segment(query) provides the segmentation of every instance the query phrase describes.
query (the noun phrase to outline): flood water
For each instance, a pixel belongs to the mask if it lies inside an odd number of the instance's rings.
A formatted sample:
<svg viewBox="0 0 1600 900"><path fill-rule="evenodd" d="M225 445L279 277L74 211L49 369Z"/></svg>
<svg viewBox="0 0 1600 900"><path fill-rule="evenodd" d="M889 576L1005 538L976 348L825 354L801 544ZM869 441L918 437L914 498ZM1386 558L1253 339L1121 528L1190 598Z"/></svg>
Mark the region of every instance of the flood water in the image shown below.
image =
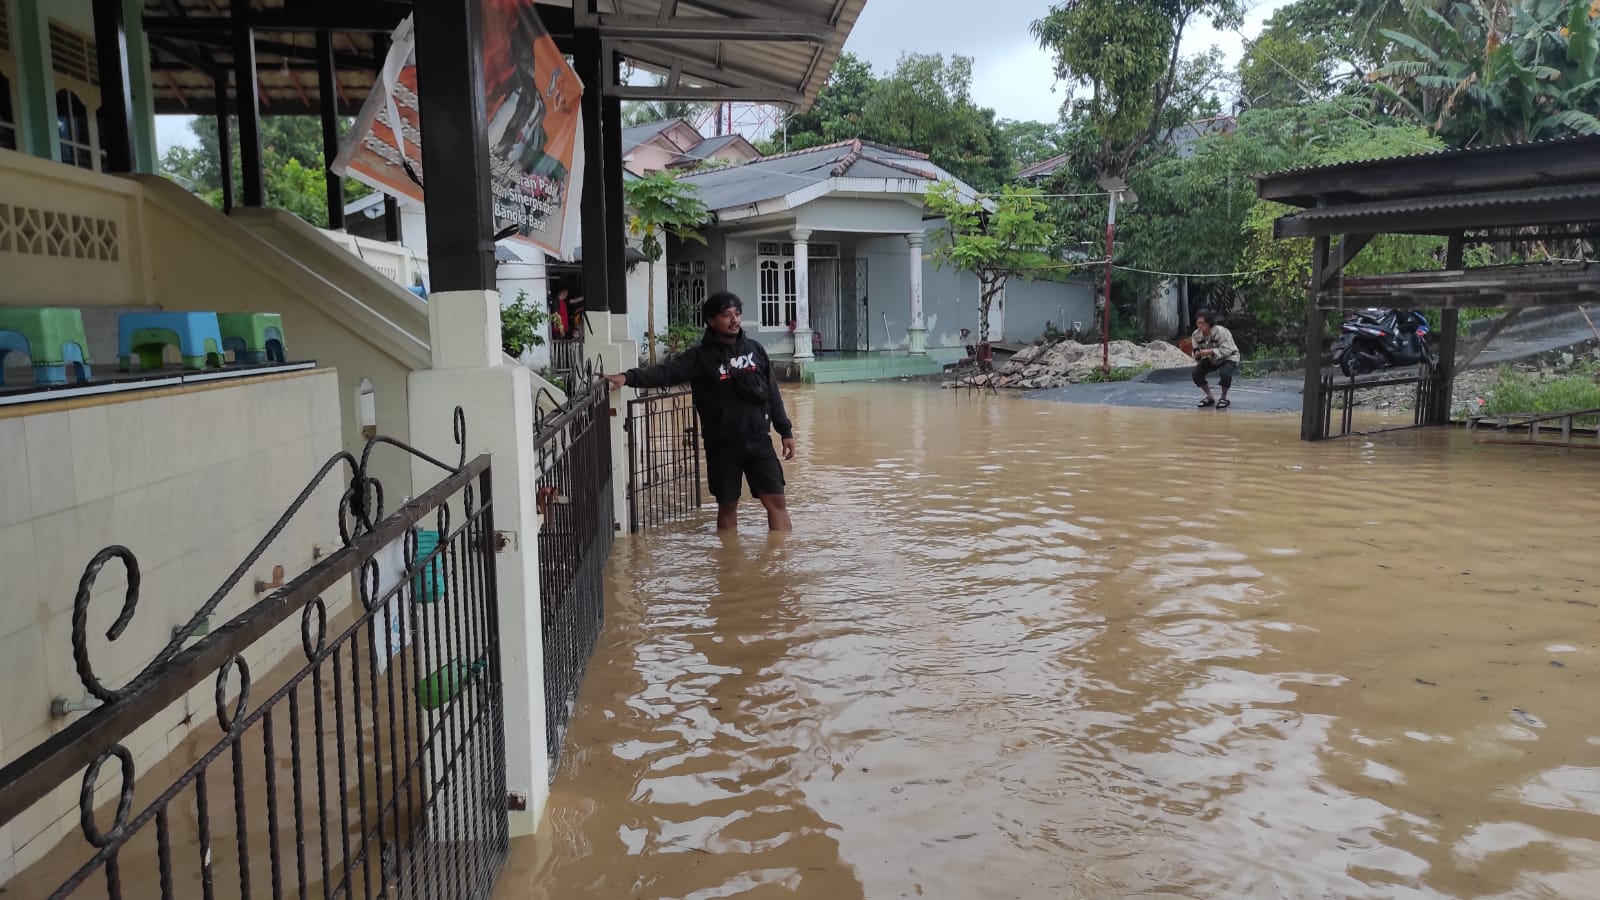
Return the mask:
<svg viewBox="0 0 1600 900"><path fill-rule="evenodd" d="M1305 445L1295 417L1075 406L891 384L789 391L802 454L788 469L796 532L770 539L750 501L737 539L716 537L710 517L619 544L610 567L607 625L583 688L541 834L516 842L498 897L714 898L1398 897L1593 897L1600 893L1600 611L1594 453L1475 445L1466 433L1438 429Z"/></svg>

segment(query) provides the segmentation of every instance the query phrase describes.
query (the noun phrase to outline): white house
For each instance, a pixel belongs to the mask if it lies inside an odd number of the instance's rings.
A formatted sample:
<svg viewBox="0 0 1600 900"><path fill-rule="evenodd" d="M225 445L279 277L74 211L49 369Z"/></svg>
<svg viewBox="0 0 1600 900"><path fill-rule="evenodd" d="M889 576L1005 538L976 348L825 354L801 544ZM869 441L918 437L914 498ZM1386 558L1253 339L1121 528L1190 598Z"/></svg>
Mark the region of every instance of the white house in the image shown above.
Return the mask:
<svg viewBox="0 0 1600 900"><path fill-rule="evenodd" d="M796 374L811 381L939 371L942 362L961 356L978 331L977 277L934 264L930 243L941 222L926 209L926 191L939 180L953 179L967 197L976 192L919 153L856 139L684 175L716 217L704 231L708 243L674 242L668 253L672 322L693 323L700 300L710 292L729 289L746 301L746 328L777 355L794 360ZM1094 300L1087 283L1013 280L990 312L990 340L1030 340L1044 333L1046 323L1091 322ZM890 365L885 358L906 357Z"/></svg>

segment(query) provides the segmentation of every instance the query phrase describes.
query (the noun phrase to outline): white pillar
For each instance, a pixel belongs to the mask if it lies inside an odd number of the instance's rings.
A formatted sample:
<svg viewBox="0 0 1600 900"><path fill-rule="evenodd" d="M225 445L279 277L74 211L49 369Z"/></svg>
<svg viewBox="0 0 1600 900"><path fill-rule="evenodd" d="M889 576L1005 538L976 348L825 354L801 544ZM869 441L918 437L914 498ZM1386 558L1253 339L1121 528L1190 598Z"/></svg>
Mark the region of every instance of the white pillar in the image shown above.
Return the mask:
<svg viewBox="0 0 1600 900"><path fill-rule="evenodd" d="M790 232L794 245L794 262L796 273L796 327L794 331L794 345L793 358L797 360L813 359L812 336L809 306L809 257L808 240L811 234L810 229L798 228Z"/></svg>
<svg viewBox="0 0 1600 900"><path fill-rule="evenodd" d="M461 406L465 417L468 460L487 451L492 457L493 510L495 530L511 534L509 545L495 556L501 650L507 789L525 800L524 809L509 813L513 836L535 832L548 798L548 756L546 748L541 606L538 565L538 523L534 501L537 474L533 440L533 401L530 370L521 365L504 364L500 338L499 295L494 290L433 293L428 300L432 368L409 375L411 442L419 449L447 462L458 458L451 424L454 407ZM419 493L440 480L445 474L427 462L412 460L413 482Z"/></svg>
<svg viewBox="0 0 1600 900"><path fill-rule="evenodd" d="M629 337L629 315L602 313L592 317L596 332L593 337L594 345L586 347L588 357L596 360L604 372L612 374L623 373L640 365L640 344ZM611 392L612 424L610 431L612 447L612 487L615 521L624 524L624 535L628 519L628 481L630 470L625 429L628 402L637 396L637 391L631 387Z"/></svg>
<svg viewBox="0 0 1600 900"><path fill-rule="evenodd" d="M906 235L909 247L909 264L911 317L908 332L909 352L914 355L926 355L926 332L923 313L923 260L922 247L925 236L923 232L913 232Z"/></svg>

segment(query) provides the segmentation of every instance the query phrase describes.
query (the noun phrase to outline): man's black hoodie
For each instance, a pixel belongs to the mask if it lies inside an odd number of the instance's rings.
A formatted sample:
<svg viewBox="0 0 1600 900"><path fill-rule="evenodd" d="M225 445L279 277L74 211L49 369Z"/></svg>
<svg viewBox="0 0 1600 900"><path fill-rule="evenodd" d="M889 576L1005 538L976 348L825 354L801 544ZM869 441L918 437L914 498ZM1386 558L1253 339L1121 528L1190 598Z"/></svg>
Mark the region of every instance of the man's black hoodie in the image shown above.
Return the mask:
<svg viewBox="0 0 1600 900"><path fill-rule="evenodd" d="M626 385L637 388L658 388L689 383L706 445L729 444L766 437L771 427L784 439L793 437L792 424L784 408L773 369L764 347L741 332L731 340L722 339L708 328L700 344L659 365L627 371Z"/></svg>

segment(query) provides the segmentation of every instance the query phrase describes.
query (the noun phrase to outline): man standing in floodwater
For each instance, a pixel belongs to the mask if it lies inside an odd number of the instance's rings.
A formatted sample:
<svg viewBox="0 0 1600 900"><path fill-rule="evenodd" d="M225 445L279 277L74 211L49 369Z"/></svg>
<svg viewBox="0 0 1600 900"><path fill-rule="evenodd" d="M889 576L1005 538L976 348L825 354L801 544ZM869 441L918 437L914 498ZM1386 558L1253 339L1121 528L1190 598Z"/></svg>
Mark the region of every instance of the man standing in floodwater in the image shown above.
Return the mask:
<svg viewBox="0 0 1600 900"><path fill-rule="evenodd" d="M793 459L796 451L791 422L785 411L770 360L762 344L748 337L742 329L742 301L734 293L722 291L708 297L701 310L707 328L701 343L658 366L631 369L626 374L605 376L615 389L622 387L653 388L690 384L706 451L708 484L718 504L717 530L736 529L741 477L748 482L752 495L764 505L771 531L788 531L792 528L786 504L784 473L769 434L774 428L781 437L784 461Z"/></svg>
<svg viewBox="0 0 1600 900"><path fill-rule="evenodd" d="M1193 381L1204 393L1204 397L1197 405L1202 408L1214 406L1220 410L1230 406L1228 393L1237 370L1239 354L1236 344L1227 328L1216 324L1214 314L1208 310L1203 310L1196 316L1197 328L1192 336L1193 354L1197 362L1193 372ZM1218 373L1221 392L1220 400L1213 396L1206 377L1213 371Z"/></svg>

